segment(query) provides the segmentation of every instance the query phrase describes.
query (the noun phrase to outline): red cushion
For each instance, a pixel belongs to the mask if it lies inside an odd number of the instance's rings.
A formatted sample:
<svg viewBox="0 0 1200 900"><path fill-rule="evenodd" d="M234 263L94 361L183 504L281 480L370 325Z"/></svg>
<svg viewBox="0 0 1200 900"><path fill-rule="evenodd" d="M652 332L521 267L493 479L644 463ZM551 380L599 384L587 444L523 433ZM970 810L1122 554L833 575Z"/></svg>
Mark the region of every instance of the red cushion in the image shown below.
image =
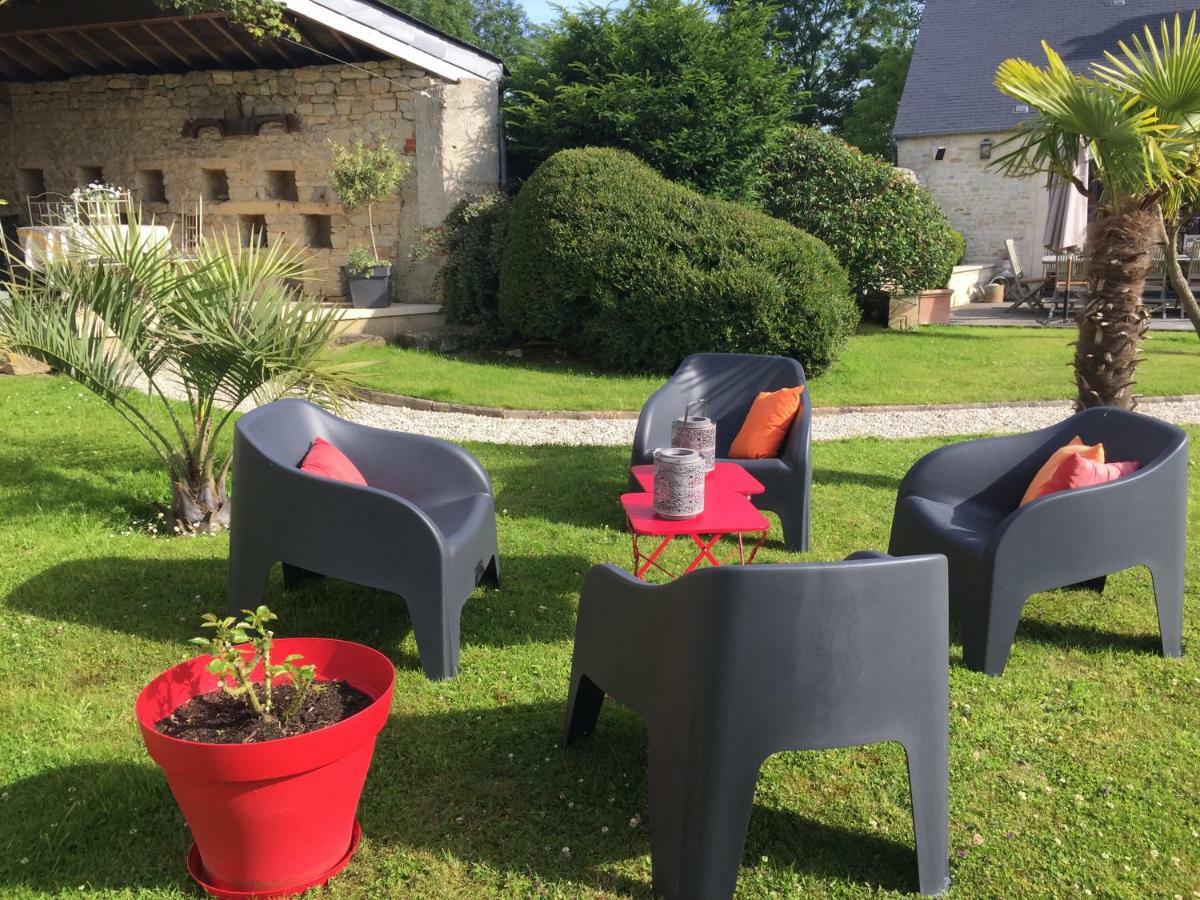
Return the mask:
<svg viewBox="0 0 1200 900"><path fill-rule="evenodd" d="M1045 486L1045 494L1111 482L1140 468L1140 463L1131 461L1107 463L1096 462L1082 454L1070 454L1063 461Z"/></svg>
<svg viewBox="0 0 1200 900"><path fill-rule="evenodd" d="M366 486L367 482L357 468L337 447L318 436L312 443L299 467L302 471L329 479Z"/></svg>

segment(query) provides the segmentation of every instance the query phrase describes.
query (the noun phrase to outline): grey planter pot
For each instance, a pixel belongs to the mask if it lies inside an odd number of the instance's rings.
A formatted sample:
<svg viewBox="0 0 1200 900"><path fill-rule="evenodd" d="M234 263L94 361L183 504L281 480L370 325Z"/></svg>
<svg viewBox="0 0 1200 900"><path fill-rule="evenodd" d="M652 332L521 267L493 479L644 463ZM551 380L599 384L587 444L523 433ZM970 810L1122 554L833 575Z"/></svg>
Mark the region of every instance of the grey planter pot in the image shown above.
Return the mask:
<svg viewBox="0 0 1200 900"><path fill-rule="evenodd" d="M391 304L390 287L391 264L375 267L365 276L353 276L346 272L352 303L355 308L385 308Z"/></svg>

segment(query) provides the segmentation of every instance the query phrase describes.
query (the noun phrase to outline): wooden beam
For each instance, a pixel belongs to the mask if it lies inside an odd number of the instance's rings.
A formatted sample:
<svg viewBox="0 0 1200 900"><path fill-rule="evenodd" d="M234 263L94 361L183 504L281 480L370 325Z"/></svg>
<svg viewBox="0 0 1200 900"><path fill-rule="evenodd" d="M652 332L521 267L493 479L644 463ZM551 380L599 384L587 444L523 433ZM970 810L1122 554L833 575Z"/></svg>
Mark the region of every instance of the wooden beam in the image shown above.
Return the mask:
<svg viewBox="0 0 1200 900"><path fill-rule="evenodd" d="M328 53L322 45L316 38L313 32L297 17L295 24L296 29L303 39L313 49L320 53Z"/></svg>
<svg viewBox="0 0 1200 900"><path fill-rule="evenodd" d="M140 28L159 44L166 49L182 62L189 69L194 68L194 63L160 35L156 29L144 23L140 23Z"/></svg>
<svg viewBox="0 0 1200 900"><path fill-rule="evenodd" d="M82 62L94 72L101 73L103 69L82 53L77 47L73 47L65 43L54 33L47 32L43 34L46 39L56 44L65 51L73 56Z"/></svg>
<svg viewBox="0 0 1200 900"><path fill-rule="evenodd" d="M114 26L107 29L119 38L135 52L148 62L157 71L161 73L165 71L161 66L157 60L150 56L139 46L133 42Z"/></svg>
<svg viewBox="0 0 1200 900"><path fill-rule="evenodd" d="M108 0L84 3L77 0L41 0L37 3L0 5L0 34L25 33L53 30L69 31L73 29L136 25L142 22L155 22L220 17L220 12L206 12L191 16L182 15L178 11L160 10L142 0Z"/></svg>
<svg viewBox="0 0 1200 900"><path fill-rule="evenodd" d="M188 37L207 55L213 59L219 65L224 66L228 65L227 61L219 54L215 52L200 40L191 30L187 28L183 21L175 21L174 24Z"/></svg>
<svg viewBox="0 0 1200 900"><path fill-rule="evenodd" d="M86 31L78 28L74 33L105 55L117 65L123 67L127 67L127 61L118 56L106 47L98 42Z"/></svg>
<svg viewBox="0 0 1200 900"><path fill-rule="evenodd" d="M18 35L14 35L15 40L22 44L39 56L63 72L69 75L74 73L73 69L65 65L49 54L45 52L25 37Z"/></svg>
<svg viewBox="0 0 1200 900"><path fill-rule="evenodd" d="M39 80L47 78L46 73L40 70L35 68L24 61L22 57L15 54L0 44L0 53L15 63L20 68L32 74Z"/></svg>
<svg viewBox="0 0 1200 900"><path fill-rule="evenodd" d="M356 56L355 52L349 43L337 29L325 29L326 33L333 35L337 42L350 57Z"/></svg>
<svg viewBox="0 0 1200 900"><path fill-rule="evenodd" d="M262 60L250 49L244 46L224 24L219 19L213 19L208 22L223 35L238 50L246 55L253 62L260 67L264 66Z"/></svg>

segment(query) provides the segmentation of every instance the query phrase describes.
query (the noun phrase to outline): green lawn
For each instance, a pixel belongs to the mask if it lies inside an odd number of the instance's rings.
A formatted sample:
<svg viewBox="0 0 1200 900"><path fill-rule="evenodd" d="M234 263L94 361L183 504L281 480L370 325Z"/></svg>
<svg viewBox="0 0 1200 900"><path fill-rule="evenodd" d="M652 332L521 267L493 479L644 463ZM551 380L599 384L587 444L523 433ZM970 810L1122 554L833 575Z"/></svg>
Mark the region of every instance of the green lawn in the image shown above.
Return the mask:
<svg viewBox="0 0 1200 900"><path fill-rule="evenodd" d="M464 612L461 676L436 684L422 678L404 606L395 597L345 584L317 584L285 597L276 571L265 599L282 615L279 634L324 634L367 642L389 654L400 669L392 717L381 737L361 809L366 839L352 864L321 897L651 897L643 725L630 710L607 704L596 733L565 752L558 749L579 584L588 567L602 560L628 564L628 545L615 499L624 482L624 449L523 448L473 445L497 486L505 586L476 594ZM145 529L164 487L154 459L103 405L63 379L0 379L0 698L0 896L196 897L183 867L188 836L163 779L144 752L131 711L135 694L150 677L186 656L201 611L223 609L227 538L154 538ZM961 668L958 643L951 647L951 835L955 898L1193 897L1200 888L1198 773L1200 754L1200 632L1189 614L1182 660L1160 659L1148 575L1140 569L1112 577L1105 597L1059 591L1031 599L1005 676L996 680ZM904 757L896 745L860 749L780 754L768 760L760 781L738 888L742 897L899 897L916 887ZM885 544L897 482L912 462L939 442L859 440L815 446L814 560ZM1200 540L1200 481L1192 481L1191 541ZM1200 563L1194 553L1189 561L1188 606L1196 608ZM765 560L795 559L774 545Z"/></svg>
<svg viewBox="0 0 1200 900"><path fill-rule="evenodd" d="M905 334L872 327L853 337L834 368L811 381L811 396L816 406L976 402L1061 399L1074 397L1071 364L1073 329L957 327L942 326ZM597 375L574 366L474 359L389 347L355 346L346 351L346 359L374 363L358 373L363 385L379 390L441 401L526 409L637 410L663 379L659 377ZM1152 331L1145 344L1145 360L1139 370L1138 393L1149 396L1200 393L1200 344L1193 333Z"/></svg>

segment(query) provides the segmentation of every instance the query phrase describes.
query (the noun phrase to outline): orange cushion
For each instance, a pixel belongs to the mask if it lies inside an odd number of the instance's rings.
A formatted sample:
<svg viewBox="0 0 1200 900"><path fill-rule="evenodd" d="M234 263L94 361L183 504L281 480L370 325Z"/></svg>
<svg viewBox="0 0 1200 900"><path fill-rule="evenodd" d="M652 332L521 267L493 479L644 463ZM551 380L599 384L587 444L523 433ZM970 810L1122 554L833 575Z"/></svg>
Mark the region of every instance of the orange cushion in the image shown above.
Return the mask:
<svg viewBox="0 0 1200 900"><path fill-rule="evenodd" d="M1053 476L1047 483L1043 492L1043 496L1050 493L1101 484L1113 481L1140 468L1140 462L1125 462L1103 463L1089 459L1081 453L1068 455L1060 464Z"/></svg>
<svg viewBox="0 0 1200 900"><path fill-rule="evenodd" d="M1078 455L1102 465L1105 461L1103 444L1085 445L1077 435L1069 444L1056 450L1038 471L1020 502L1021 507L1052 491L1046 488L1066 459Z"/></svg>
<svg viewBox="0 0 1200 900"><path fill-rule="evenodd" d="M752 405L738 434L732 443L729 454L730 458L751 459L763 459L777 457L800 407L804 385L775 391L759 393Z"/></svg>
<svg viewBox="0 0 1200 900"><path fill-rule="evenodd" d="M329 479L367 486L367 483L357 468L337 447L318 436L312 443L299 467L302 471Z"/></svg>

